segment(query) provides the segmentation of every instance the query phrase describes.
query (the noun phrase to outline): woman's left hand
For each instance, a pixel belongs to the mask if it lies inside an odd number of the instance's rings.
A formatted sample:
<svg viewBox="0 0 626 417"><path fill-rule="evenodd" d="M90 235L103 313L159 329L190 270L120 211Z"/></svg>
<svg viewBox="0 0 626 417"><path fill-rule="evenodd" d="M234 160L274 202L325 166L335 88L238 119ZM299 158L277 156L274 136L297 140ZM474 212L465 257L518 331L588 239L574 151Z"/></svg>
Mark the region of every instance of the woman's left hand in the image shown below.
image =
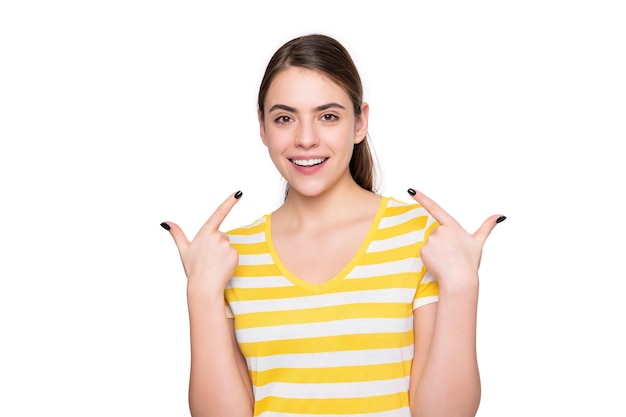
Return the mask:
<svg viewBox="0 0 626 417"><path fill-rule="evenodd" d="M478 274L484 243L496 224L501 222L507 217L500 215L491 215L474 234L470 234L451 216L435 202L419 191L409 189L409 194L431 214L439 224L430 235L421 250L421 257L425 266L437 279L442 289L462 289L478 284Z"/></svg>

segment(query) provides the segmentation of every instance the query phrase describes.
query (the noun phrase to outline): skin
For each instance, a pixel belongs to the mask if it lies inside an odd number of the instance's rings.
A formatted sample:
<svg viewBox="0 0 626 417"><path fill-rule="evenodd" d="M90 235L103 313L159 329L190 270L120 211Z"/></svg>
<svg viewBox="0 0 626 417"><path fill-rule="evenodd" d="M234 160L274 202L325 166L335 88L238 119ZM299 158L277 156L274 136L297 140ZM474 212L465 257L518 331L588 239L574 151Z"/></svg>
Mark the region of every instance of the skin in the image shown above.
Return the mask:
<svg viewBox="0 0 626 417"><path fill-rule="evenodd" d="M290 68L280 73L273 81L266 98L266 113L264 117L259 113L260 134L263 142L268 148L271 159L292 190L299 195L295 198L299 202L331 192L334 194L352 190L355 184L350 175L348 166L351 158L354 144L361 142L366 136L369 107L366 103L362 105L362 115L358 118L354 115L353 106L348 96L342 88L320 73L311 70L299 68ZM317 157L329 159L324 163L324 168L313 175L303 175L294 167L293 159L308 159ZM287 207L293 204L294 198L287 198Z"/></svg>
<svg viewBox="0 0 626 417"><path fill-rule="evenodd" d="M261 138L277 168L289 184L289 193L283 205L272 214L272 236L281 258L290 271L305 281L320 283L332 278L352 258L370 225L381 197L359 187L350 176L348 166L354 144L364 139L367 132L368 105L362 104L362 114L357 118L347 94L336 84L318 72L299 68L290 68L280 73L270 86L265 105L267 113L259 116ZM415 359L412 367L409 397L412 416L439 417L474 416L480 400L480 381L476 356L476 319L478 292L478 270L485 241L496 224L499 215L490 216L474 234L469 234L445 211L421 192L415 192L414 198L440 223L422 248L421 255L424 264L439 281L441 301L416 309L414 313L415 341ZM223 291L237 264L238 256L219 227L238 200L233 193L222 203L190 242L176 223L167 222L181 258L188 280L187 294L190 320L191 348L191 368L189 392L190 409L193 416L253 416L252 387L244 360L237 346L232 321L224 315ZM325 163L309 172L295 165L293 159L323 159ZM329 262L318 262L321 256Z"/></svg>
<svg viewBox="0 0 626 417"><path fill-rule="evenodd" d="M478 270L485 242L501 215L493 215L486 219L479 229L473 234L466 232L460 224L436 203L419 191L415 191L413 198L427 210L440 224L432 233L421 251L422 261L439 282L439 302L415 310L414 317L416 339L415 346L416 358L424 358L413 363L409 396L412 415L421 417L438 416L475 416L480 400L480 380L476 354L476 324L478 293ZM419 338L431 340L425 343Z"/></svg>
<svg viewBox="0 0 626 417"><path fill-rule="evenodd" d="M234 334L233 320L226 317L223 300L224 289L238 262L238 254L230 244L228 237L219 230L220 225L238 200L234 193L224 201L202 227L193 240L189 241L179 226L172 222L166 222L170 227L170 232L178 249L184 269L188 279L187 295L190 324L191 350L191 367L189 389L189 403L191 415L195 417L216 416L249 417L253 415L253 404L252 387L243 358L237 346Z"/></svg>
<svg viewBox="0 0 626 417"><path fill-rule="evenodd" d="M349 165L354 145L366 137L369 108L367 104L361 105L361 114L358 118L354 113L352 102L344 90L327 77L317 72L300 68L291 68L282 72L275 78L267 95L265 105L267 111L264 117L259 113L260 135L276 167L289 184L289 193L284 204L272 214L272 237L277 251L286 267L296 276L309 282L320 284L335 276L352 258L366 234L379 205L380 197L359 187L350 175ZM326 159L320 169L311 174L305 173L294 163L294 159L306 160L311 158Z"/></svg>

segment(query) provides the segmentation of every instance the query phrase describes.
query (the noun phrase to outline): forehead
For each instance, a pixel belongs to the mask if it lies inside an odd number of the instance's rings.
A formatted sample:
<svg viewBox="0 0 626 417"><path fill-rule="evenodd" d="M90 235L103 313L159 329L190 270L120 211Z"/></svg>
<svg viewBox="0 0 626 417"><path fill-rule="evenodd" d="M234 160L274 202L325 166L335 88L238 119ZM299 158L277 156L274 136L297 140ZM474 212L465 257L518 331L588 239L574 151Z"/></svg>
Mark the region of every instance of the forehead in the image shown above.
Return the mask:
<svg viewBox="0 0 626 417"><path fill-rule="evenodd" d="M272 105L277 103L290 104L294 104L298 102L304 103L313 103L313 105L318 105L322 103L335 102L346 104L350 104L350 99L346 91L337 83L325 74L319 71L298 67L289 67L276 75L269 88L266 98L266 104Z"/></svg>

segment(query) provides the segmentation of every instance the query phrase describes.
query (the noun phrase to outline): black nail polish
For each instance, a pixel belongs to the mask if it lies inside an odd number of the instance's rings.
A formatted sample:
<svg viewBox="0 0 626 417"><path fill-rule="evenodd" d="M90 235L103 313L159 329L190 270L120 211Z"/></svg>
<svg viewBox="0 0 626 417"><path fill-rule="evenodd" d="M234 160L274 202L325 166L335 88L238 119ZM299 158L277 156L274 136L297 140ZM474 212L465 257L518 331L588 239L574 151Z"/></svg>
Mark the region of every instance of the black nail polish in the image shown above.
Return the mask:
<svg viewBox="0 0 626 417"><path fill-rule="evenodd" d="M504 221L505 219L506 221L506 216L500 216L496 221L496 223L500 223Z"/></svg>
<svg viewBox="0 0 626 417"><path fill-rule="evenodd" d="M234 196L236 198L234 199L239 199L242 195L243 194L242 191L237 191Z"/></svg>
<svg viewBox="0 0 626 417"><path fill-rule="evenodd" d="M169 231L170 230L170 226L166 223L164 222L160 224L164 229Z"/></svg>
<svg viewBox="0 0 626 417"><path fill-rule="evenodd" d="M412 188L410 188L406 191L411 195L414 196L416 195L416 191Z"/></svg>

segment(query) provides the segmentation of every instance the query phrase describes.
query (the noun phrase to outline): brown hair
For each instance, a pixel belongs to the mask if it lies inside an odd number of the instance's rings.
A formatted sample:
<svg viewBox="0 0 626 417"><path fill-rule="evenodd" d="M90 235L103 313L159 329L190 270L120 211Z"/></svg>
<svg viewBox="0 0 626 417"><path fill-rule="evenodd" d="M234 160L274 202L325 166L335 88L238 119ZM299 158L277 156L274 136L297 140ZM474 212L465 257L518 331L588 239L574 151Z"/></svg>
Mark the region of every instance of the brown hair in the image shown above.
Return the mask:
<svg viewBox="0 0 626 417"><path fill-rule="evenodd" d="M269 88L274 78L282 71L290 67L301 67L321 72L330 78L345 90L351 99L356 117L360 116L363 99L363 87L358 71L348 51L336 40L328 36L319 34L312 34L293 39L281 46L274 54L268 64L259 89L257 108L264 118L264 103ZM357 184L367 190L375 192L376 169L373 156L368 143L368 136L359 143L355 144L350 164L350 173Z"/></svg>

